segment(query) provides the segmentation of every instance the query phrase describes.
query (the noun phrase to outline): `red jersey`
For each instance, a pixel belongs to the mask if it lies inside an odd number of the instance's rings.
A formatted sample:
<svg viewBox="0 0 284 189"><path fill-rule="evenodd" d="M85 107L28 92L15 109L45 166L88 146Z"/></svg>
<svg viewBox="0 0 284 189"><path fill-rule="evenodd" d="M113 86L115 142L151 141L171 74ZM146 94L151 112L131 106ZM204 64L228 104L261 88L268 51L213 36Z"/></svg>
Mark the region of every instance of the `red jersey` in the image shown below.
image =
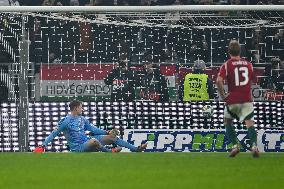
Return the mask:
<svg viewBox="0 0 284 189"><path fill-rule="evenodd" d="M243 59L239 59L231 58L221 66L220 70L218 75L227 81L229 94L228 96L225 100L227 104L237 104L241 103L250 102L252 101L251 89L251 85L253 78L253 70L252 63L248 61Z"/></svg>

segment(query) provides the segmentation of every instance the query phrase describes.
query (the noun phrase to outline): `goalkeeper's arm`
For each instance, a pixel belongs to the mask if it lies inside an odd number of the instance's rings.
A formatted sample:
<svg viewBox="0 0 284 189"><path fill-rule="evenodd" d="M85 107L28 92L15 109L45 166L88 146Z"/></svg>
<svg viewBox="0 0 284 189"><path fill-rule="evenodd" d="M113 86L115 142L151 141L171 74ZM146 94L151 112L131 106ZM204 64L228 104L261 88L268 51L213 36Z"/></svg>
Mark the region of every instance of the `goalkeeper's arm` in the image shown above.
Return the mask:
<svg viewBox="0 0 284 189"><path fill-rule="evenodd" d="M67 125L65 119L62 119L58 124L58 128L57 128L54 130L52 132L45 140L46 141L44 141L42 146L44 147L48 145L48 143L49 143L61 132L65 129Z"/></svg>
<svg viewBox="0 0 284 189"><path fill-rule="evenodd" d="M90 132L94 135L106 135L108 134L107 131L101 129L97 127L92 124L85 118L85 130L91 131Z"/></svg>
<svg viewBox="0 0 284 189"><path fill-rule="evenodd" d="M48 144L49 143L64 129L63 125L60 125L58 128L58 129L53 130L51 134L46 138L42 145L43 146L39 146L34 149L35 154L36 153L40 153L44 152L46 147Z"/></svg>
<svg viewBox="0 0 284 189"><path fill-rule="evenodd" d="M119 131L117 129L113 129L109 131L106 131L101 129L97 127L92 124L86 119L85 122L85 129L91 132L93 133L91 134L98 135L110 135L115 137L119 135Z"/></svg>

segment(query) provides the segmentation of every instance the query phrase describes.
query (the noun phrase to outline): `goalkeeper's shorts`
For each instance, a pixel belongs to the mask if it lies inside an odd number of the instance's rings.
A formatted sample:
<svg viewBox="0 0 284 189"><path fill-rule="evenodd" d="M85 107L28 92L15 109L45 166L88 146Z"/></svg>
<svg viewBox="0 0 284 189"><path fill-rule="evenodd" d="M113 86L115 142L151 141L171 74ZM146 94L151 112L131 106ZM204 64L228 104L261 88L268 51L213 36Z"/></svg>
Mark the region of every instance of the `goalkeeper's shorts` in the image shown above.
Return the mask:
<svg viewBox="0 0 284 189"><path fill-rule="evenodd" d="M88 144L91 139L92 141L92 138L90 138L90 139L82 144L78 145L76 145L76 147L71 149L72 152L90 152L89 146ZM103 145L104 145L106 144L102 143L102 138L107 135L95 135L93 138L97 140ZM92 152L96 152L96 150L91 150Z"/></svg>
<svg viewBox="0 0 284 189"><path fill-rule="evenodd" d="M72 153L73 152L84 152L88 151L88 144L89 140L87 141L86 142L82 144L76 145L77 146L70 149Z"/></svg>

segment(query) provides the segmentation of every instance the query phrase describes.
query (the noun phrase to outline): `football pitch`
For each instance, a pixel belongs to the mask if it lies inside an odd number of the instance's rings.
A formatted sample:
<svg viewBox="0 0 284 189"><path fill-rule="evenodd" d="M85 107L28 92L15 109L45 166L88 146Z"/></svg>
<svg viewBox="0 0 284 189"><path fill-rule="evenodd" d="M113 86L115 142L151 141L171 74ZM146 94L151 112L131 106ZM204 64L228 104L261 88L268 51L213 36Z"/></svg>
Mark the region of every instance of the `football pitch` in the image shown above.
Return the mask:
<svg viewBox="0 0 284 189"><path fill-rule="evenodd" d="M254 159L250 153L241 153L235 158L228 158L228 153L115 153L45 153L41 154L27 153L0 153L0 189L53 189L57 188L80 189L93 189L116 188L123 189L127 188L132 189L141 188L145 189L160 188L183 188L204 189L208 188L213 189L217 188L240 189L284 188L284 153L262 153L260 158Z"/></svg>

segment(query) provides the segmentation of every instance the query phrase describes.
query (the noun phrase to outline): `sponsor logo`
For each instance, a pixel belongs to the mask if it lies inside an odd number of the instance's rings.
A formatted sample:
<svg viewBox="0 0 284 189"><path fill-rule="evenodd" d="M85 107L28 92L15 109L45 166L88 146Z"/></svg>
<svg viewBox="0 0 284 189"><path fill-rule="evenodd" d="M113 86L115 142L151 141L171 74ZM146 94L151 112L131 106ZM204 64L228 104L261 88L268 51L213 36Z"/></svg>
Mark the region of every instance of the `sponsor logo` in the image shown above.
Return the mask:
<svg viewBox="0 0 284 189"><path fill-rule="evenodd" d="M102 95L100 96L110 95L110 86L106 85L104 85L102 81L63 81L51 82L46 80L42 82L42 96L63 96L61 95L68 96L72 96L76 95L81 96L89 96Z"/></svg>
<svg viewBox="0 0 284 189"><path fill-rule="evenodd" d="M124 135L124 140L126 140L130 143L136 146L140 145L142 143L149 143L146 151L153 152L224 152L228 151L232 148L232 144L229 143L225 135L225 130L150 130L125 130ZM258 144L260 151L269 152L284 152L284 131L266 131L262 130L258 132ZM237 130L238 139L242 147L241 151L248 151L250 147L250 141L247 135L247 130Z"/></svg>

